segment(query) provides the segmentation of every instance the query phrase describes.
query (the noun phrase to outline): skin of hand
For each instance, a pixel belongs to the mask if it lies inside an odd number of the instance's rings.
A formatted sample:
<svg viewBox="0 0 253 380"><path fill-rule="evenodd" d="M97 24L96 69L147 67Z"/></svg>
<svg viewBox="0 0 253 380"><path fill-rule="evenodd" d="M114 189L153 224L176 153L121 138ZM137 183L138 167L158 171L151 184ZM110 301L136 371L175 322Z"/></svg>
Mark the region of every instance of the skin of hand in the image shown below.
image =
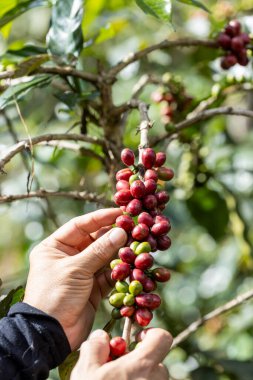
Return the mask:
<svg viewBox="0 0 253 380"><path fill-rule="evenodd" d="M102 298L109 293L113 284L108 267L110 261L127 240L127 236L124 230L119 228L110 229L117 217L122 214L122 210L113 208L100 210L72 219L39 244L30 254L30 267L24 301L57 319L62 326L69 341L72 350L77 349L89 334L93 323L96 311Z"/></svg>
<svg viewBox="0 0 253 380"><path fill-rule="evenodd" d="M167 368L161 363L169 352L172 342L172 336L166 331L159 328L149 329L140 345L133 351L113 361L107 363L110 350L109 345L109 336L102 330L98 330L91 334L90 338L81 346L79 359L71 375L71 380L83 380L87 379L100 380L113 380L117 379L124 380L168 380L169 376Z"/></svg>

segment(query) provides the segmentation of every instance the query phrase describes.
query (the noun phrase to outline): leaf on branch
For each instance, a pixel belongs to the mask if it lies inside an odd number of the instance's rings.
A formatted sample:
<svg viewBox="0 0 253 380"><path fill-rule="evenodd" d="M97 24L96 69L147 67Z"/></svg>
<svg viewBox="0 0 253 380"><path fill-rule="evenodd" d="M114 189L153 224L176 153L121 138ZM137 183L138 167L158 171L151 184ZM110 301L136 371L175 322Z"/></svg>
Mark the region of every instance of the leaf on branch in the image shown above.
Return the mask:
<svg viewBox="0 0 253 380"><path fill-rule="evenodd" d="M136 0L137 5L146 13L151 15L163 21L167 22L171 22L171 15L172 7L171 0Z"/></svg>
<svg viewBox="0 0 253 380"><path fill-rule="evenodd" d="M26 77L22 78L22 82L15 85L15 83L11 86L0 95L0 109L4 109L7 105L11 104L15 100L19 100L24 96L32 89L37 87L41 87L45 86L49 84L52 78L48 75L38 75L40 76L32 77ZM15 81L14 79L13 82Z"/></svg>
<svg viewBox="0 0 253 380"><path fill-rule="evenodd" d="M204 10L209 13L210 13L209 9L203 4L199 1L195 0L176 0L179 2L190 5L200 8Z"/></svg>
<svg viewBox="0 0 253 380"><path fill-rule="evenodd" d="M33 72L40 67L43 63L47 62L50 58L49 55L45 54L41 55L34 56L24 60L18 64L17 68L16 68L14 77L16 78L19 77L27 76Z"/></svg>
<svg viewBox="0 0 253 380"><path fill-rule="evenodd" d="M19 287L10 291L0 302L0 319L6 316L11 306L18 302L22 301L24 294L24 288L21 286L19 286Z"/></svg>
<svg viewBox="0 0 253 380"><path fill-rule="evenodd" d="M53 8L51 23L51 27L47 35L47 45L49 50L52 55L60 57L64 63L69 63L73 58L77 58L83 46L82 22L83 16L83 0L64 0L66 1L57 0L57 1Z"/></svg>
<svg viewBox="0 0 253 380"><path fill-rule="evenodd" d="M8 10L2 14L1 9L2 5L0 5L0 16L1 14L0 23L0 28L1 28L13 20L27 11L33 8L43 6L51 6L51 1L49 0L22 0L17 3L13 4L13 7L9 8L7 8Z"/></svg>
<svg viewBox="0 0 253 380"><path fill-rule="evenodd" d="M75 351L71 353L59 367L58 370L59 370L59 374L60 380L70 380L71 373L79 358L79 351Z"/></svg>
<svg viewBox="0 0 253 380"><path fill-rule="evenodd" d="M10 46L10 47L1 58L10 59L16 58L16 61L22 59L20 58L24 58L36 55L46 55L47 51L44 47L40 47L36 45L32 44L25 44L24 46L23 42L21 45L16 46L16 44Z"/></svg>

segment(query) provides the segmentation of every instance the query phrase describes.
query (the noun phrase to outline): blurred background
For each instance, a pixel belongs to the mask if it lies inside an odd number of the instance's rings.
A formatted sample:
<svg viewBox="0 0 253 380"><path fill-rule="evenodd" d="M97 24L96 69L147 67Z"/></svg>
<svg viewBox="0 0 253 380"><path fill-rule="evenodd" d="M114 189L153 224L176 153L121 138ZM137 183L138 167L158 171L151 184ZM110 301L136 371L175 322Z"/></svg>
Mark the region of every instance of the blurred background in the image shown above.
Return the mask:
<svg viewBox="0 0 253 380"><path fill-rule="evenodd" d="M156 313L151 325L166 328L176 335L194 320L241 293L253 287L253 222L253 120L238 116L217 116L187 129L176 139L163 141L158 148L167 151L167 163L175 170L175 178L168 188L172 197L166 212L172 223L172 249L156 254L156 262L172 269L172 280L158 290L162 293L163 305ZM86 0L82 28L85 43L77 63L78 69L93 72L98 58L107 67L116 63L129 53L167 38L187 37L204 39L215 38L228 20L237 17L246 31L253 33L252 0L230 1L206 1L210 14L200 9L179 3L173 4L172 24L168 25L143 13L133 0ZM134 63L121 72L113 93L115 105L130 99L135 84L143 74L151 74L160 78L172 80L177 91L186 96L195 104L218 94L215 106L228 105L249 109L253 107L252 76L252 62L247 67L235 66L227 73L219 68L220 52L205 48L182 48L154 52L140 62ZM253 304L251 300L231 312L210 321L171 353L166 360L173 380L203 379L210 380L248 380L253 378ZM35 199L0 204L0 276L3 282L3 293L16 286L25 284L28 268L29 251L59 225L75 216L102 207L97 204L62 198ZM79 103L63 97L61 87L53 80L42 87L31 90L16 102L9 103L0 112L0 154L14 143L15 135L20 139L47 133L66 133L70 130L79 133L82 111ZM85 190L107 194L110 200L114 190L108 181L108 176L101 163L93 158L82 156L73 151L43 146L34 148L34 178L32 189L41 188L52 191L65 190ZM46 51L46 36L50 26L51 6L30 9L0 30L0 70L10 69L22 58L14 53L28 45L43 53ZM24 194L27 190L27 166L31 168L31 156L28 152L17 156L5 167L6 173L0 176L0 190L2 195ZM141 95L141 99L151 104L150 115L155 122L151 135L158 136L171 126L161 118L161 105L152 101L152 94L160 86L150 83ZM128 117L124 141L125 146L137 149L139 136L135 134L139 119L138 112L132 112ZM110 307L106 301L97 316L94 328L102 327L110 318ZM90 135L103 137L101 129L90 120L86 127ZM82 87L82 92L96 98L97 94L84 82L74 84ZM3 1L0 7L0 18L6 11ZM50 379L58 379L57 372L53 371ZM183 111L178 114L179 120L185 116Z"/></svg>

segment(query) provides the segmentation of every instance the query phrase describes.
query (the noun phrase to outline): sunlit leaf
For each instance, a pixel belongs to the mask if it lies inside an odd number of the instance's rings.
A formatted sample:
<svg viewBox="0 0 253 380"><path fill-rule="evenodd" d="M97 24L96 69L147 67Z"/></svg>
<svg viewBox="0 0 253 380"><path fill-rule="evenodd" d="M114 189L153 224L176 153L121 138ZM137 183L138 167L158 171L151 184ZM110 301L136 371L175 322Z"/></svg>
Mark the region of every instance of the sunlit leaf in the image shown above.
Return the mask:
<svg viewBox="0 0 253 380"><path fill-rule="evenodd" d="M171 22L171 0L136 0L137 5L146 13L166 22Z"/></svg>
<svg viewBox="0 0 253 380"><path fill-rule="evenodd" d="M190 5L200 8L208 12L210 12L208 8L201 2L196 0L176 0L179 2Z"/></svg>
<svg viewBox="0 0 253 380"><path fill-rule="evenodd" d="M0 318L2 318L6 316L11 306L18 302L22 301L24 294L24 288L21 286L19 286L19 287L10 291L0 302Z"/></svg>
<svg viewBox="0 0 253 380"><path fill-rule="evenodd" d="M79 356L79 351L75 351L71 353L59 367L59 374L60 380L69 380L73 369L78 360Z"/></svg>

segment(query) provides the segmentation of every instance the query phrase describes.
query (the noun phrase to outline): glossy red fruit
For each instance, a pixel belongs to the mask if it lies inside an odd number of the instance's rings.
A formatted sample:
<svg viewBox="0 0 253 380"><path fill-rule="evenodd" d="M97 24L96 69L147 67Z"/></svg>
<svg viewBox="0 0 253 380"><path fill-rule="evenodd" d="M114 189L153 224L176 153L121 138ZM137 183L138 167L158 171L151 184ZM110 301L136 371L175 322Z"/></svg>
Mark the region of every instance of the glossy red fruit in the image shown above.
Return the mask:
<svg viewBox="0 0 253 380"><path fill-rule="evenodd" d="M131 248L127 247L124 247L120 249L118 254L120 259L124 262L129 264L133 264L136 258L136 256Z"/></svg>
<svg viewBox="0 0 253 380"><path fill-rule="evenodd" d="M124 229L127 233L131 232L135 225L134 221L133 220L130 216L126 215L122 215L118 217L117 216L116 223L115 221L117 227Z"/></svg>
<svg viewBox="0 0 253 380"><path fill-rule="evenodd" d="M154 223L158 223L162 221L168 221L169 223L169 218L164 215L157 215L154 219Z"/></svg>
<svg viewBox="0 0 253 380"><path fill-rule="evenodd" d="M157 170L158 177L160 180L167 181L171 180L174 177L174 173L172 169L170 168L163 167L159 167Z"/></svg>
<svg viewBox="0 0 253 380"><path fill-rule="evenodd" d="M232 50L237 51L239 51L244 48L244 44L243 39L239 36L235 36L237 37L232 38L231 42L231 46Z"/></svg>
<svg viewBox="0 0 253 380"><path fill-rule="evenodd" d="M133 151L127 148L126 148L122 150L121 155L121 159L123 163L127 166L135 165L134 164L135 158L134 153Z"/></svg>
<svg viewBox="0 0 253 380"><path fill-rule="evenodd" d="M115 337L110 340L110 351L111 355L118 357L122 356L126 351L126 343L124 339L120 337Z"/></svg>
<svg viewBox="0 0 253 380"><path fill-rule="evenodd" d="M154 165L156 159L156 155L153 149L149 148L147 148L142 151L141 159L142 157L142 162L145 168L147 169L151 169Z"/></svg>
<svg viewBox="0 0 253 380"><path fill-rule="evenodd" d="M142 285L143 281L144 283L147 277L143 271L139 269L136 268L132 270L130 276L130 281L135 281L133 280L139 281Z"/></svg>
<svg viewBox="0 0 253 380"><path fill-rule="evenodd" d="M139 325L144 327L148 325L152 319L153 318L153 314L152 313L149 309L145 308L140 309L136 310L135 316L135 320Z"/></svg>
<svg viewBox="0 0 253 380"><path fill-rule="evenodd" d="M166 154L163 152L157 152L156 154L156 158L154 166L156 167L160 167L165 163L166 159Z"/></svg>
<svg viewBox="0 0 253 380"><path fill-rule="evenodd" d="M136 257L134 264L137 269L140 269L144 271L151 268L153 266L154 260L152 256L148 253L142 253Z"/></svg>
<svg viewBox="0 0 253 380"><path fill-rule="evenodd" d="M241 32L240 37L242 40L244 44L244 46L247 46L250 42L250 38L248 34L246 33L242 33Z"/></svg>
<svg viewBox="0 0 253 380"><path fill-rule="evenodd" d="M156 223L154 224L151 229L151 232L153 236L158 237L166 234L170 231L171 227L169 222L167 221L160 221L162 222Z"/></svg>
<svg viewBox="0 0 253 380"><path fill-rule="evenodd" d="M169 281L171 277L171 273L170 272L167 268L162 268L163 267L159 268L155 268L153 271L152 269L152 275L153 279L159 282L165 282Z"/></svg>
<svg viewBox="0 0 253 380"><path fill-rule="evenodd" d="M247 52L246 54L242 55L237 58L238 62L241 66L247 66L249 62L249 58L247 56Z"/></svg>
<svg viewBox="0 0 253 380"><path fill-rule="evenodd" d="M148 226L148 227L152 227L152 226L154 223L154 221L151 215L150 214L146 212L142 212L138 217L138 223L142 223Z"/></svg>
<svg viewBox="0 0 253 380"><path fill-rule="evenodd" d="M116 281L121 281L127 278L130 274L130 265L124 262L117 264L113 269L111 274L111 278Z"/></svg>
<svg viewBox="0 0 253 380"><path fill-rule="evenodd" d="M155 209L157 205L157 201L155 196L151 194L149 195L147 195L144 197L142 202L144 207L149 210Z"/></svg>
<svg viewBox="0 0 253 380"><path fill-rule="evenodd" d="M236 28L235 28L231 25L230 24L225 27L225 32L228 36L233 37L237 35L237 31Z"/></svg>
<svg viewBox="0 0 253 380"><path fill-rule="evenodd" d="M238 58L234 55L230 54L226 56L222 59L221 63L221 67L225 70L227 70L233 66L238 62L237 59Z"/></svg>
<svg viewBox="0 0 253 380"><path fill-rule="evenodd" d="M123 169L119 170L116 174L116 179L117 181L122 180L128 181L131 175L133 175L133 172L128 168Z"/></svg>
<svg viewBox="0 0 253 380"><path fill-rule="evenodd" d="M157 239L157 249L161 251L164 251L168 249L169 247L170 249L171 243L171 239L166 235L162 235L164 236L159 236Z"/></svg>
<svg viewBox="0 0 253 380"><path fill-rule="evenodd" d="M150 194L154 194L157 188L157 184L154 180L150 179L149 180L145 180L144 184L145 186L145 191L146 195Z"/></svg>
<svg viewBox="0 0 253 380"><path fill-rule="evenodd" d="M156 282L151 279L147 277L147 278L143 283L143 290L147 293L149 293L153 291L157 288Z"/></svg>
<svg viewBox="0 0 253 380"><path fill-rule="evenodd" d="M161 298L156 294L151 293L149 294L143 294L137 295L135 299L136 303L139 307L142 307L147 308L153 310L159 307L161 303Z"/></svg>
<svg viewBox="0 0 253 380"><path fill-rule="evenodd" d="M133 197L138 199L142 198L145 194L146 191L144 183L140 180L137 180L133 182L130 187L130 190Z"/></svg>
<svg viewBox="0 0 253 380"><path fill-rule="evenodd" d="M148 226L143 223L140 223L133 228L132 232L132 236L135 240L140 241L142 241L146 239L149 234L149 230Z"/></svg>
<svg viewBox="0 0 253 380"><path fill-rule="evenodd" d="M237 20L232 20L229 22L229 26L233 28L235 34L238 35L240 34L241 28L241 23Z"/></svg>
<svg viewBox="0 0 253 380"><path fill-rule="evenodd" d="M128 190L130 189L130 185L128 181L123 180L119 180L121 181L118 181L116 185L116 189L117 191L124 190Z"/></svg>
<svg viewBox="0 0 253 380"><path fill-rule="evenodd" d="M117 192L116 192L114 196L114 200L117 205L120 206L125 206L131 201L132 197L130 190L121 190Z"/></svg>
<svg viewBox="0 0 253 380"><path fill-rule="evenodd" d="M133 315L135 312L135 307L133 306L123 306L122 308L121 306L120 312L121 316L125 317L129 317L133 316Z"/></svg>
<svg viewBox="0 0 253 380"><path fill-rule="evenodd" d="M170 197L168 193L169 192L162 190L164 191L160 191L155 194L157 201L158 205L165 204L169 201Z"/></svg>
<svg viewBox="0 0 253 380"><path fill-rule="evenodd" d="M151 248L151 251L154 252L157 250L157 241L150 233L149 235L146 239L146 241L150 244Z"/></svg>
<svg viewBox="0 0 253 380"><path fill-rule="evenodd" d="M152 169L148 169L148 171L147 169L144 175L144 179L145 181L148 180L152 179L153 180L156 182L158 179L158 175L156 171Z"/></svg>
<svg viewBox="0 0 253 380"><path fill-rule="evenodd" d="M142 210L142 203L141 201L137 199L132 199L128 204L126 208L126 212L130 214L131 216L135 216L139 215Z"/></svg>
<svg viewBox="0 0 253 380"><path fill-rule="evenodd" d="M225 50L229 50L231 47L231 37L225 33L220 33L217 40L219 46Z"/></svg>

